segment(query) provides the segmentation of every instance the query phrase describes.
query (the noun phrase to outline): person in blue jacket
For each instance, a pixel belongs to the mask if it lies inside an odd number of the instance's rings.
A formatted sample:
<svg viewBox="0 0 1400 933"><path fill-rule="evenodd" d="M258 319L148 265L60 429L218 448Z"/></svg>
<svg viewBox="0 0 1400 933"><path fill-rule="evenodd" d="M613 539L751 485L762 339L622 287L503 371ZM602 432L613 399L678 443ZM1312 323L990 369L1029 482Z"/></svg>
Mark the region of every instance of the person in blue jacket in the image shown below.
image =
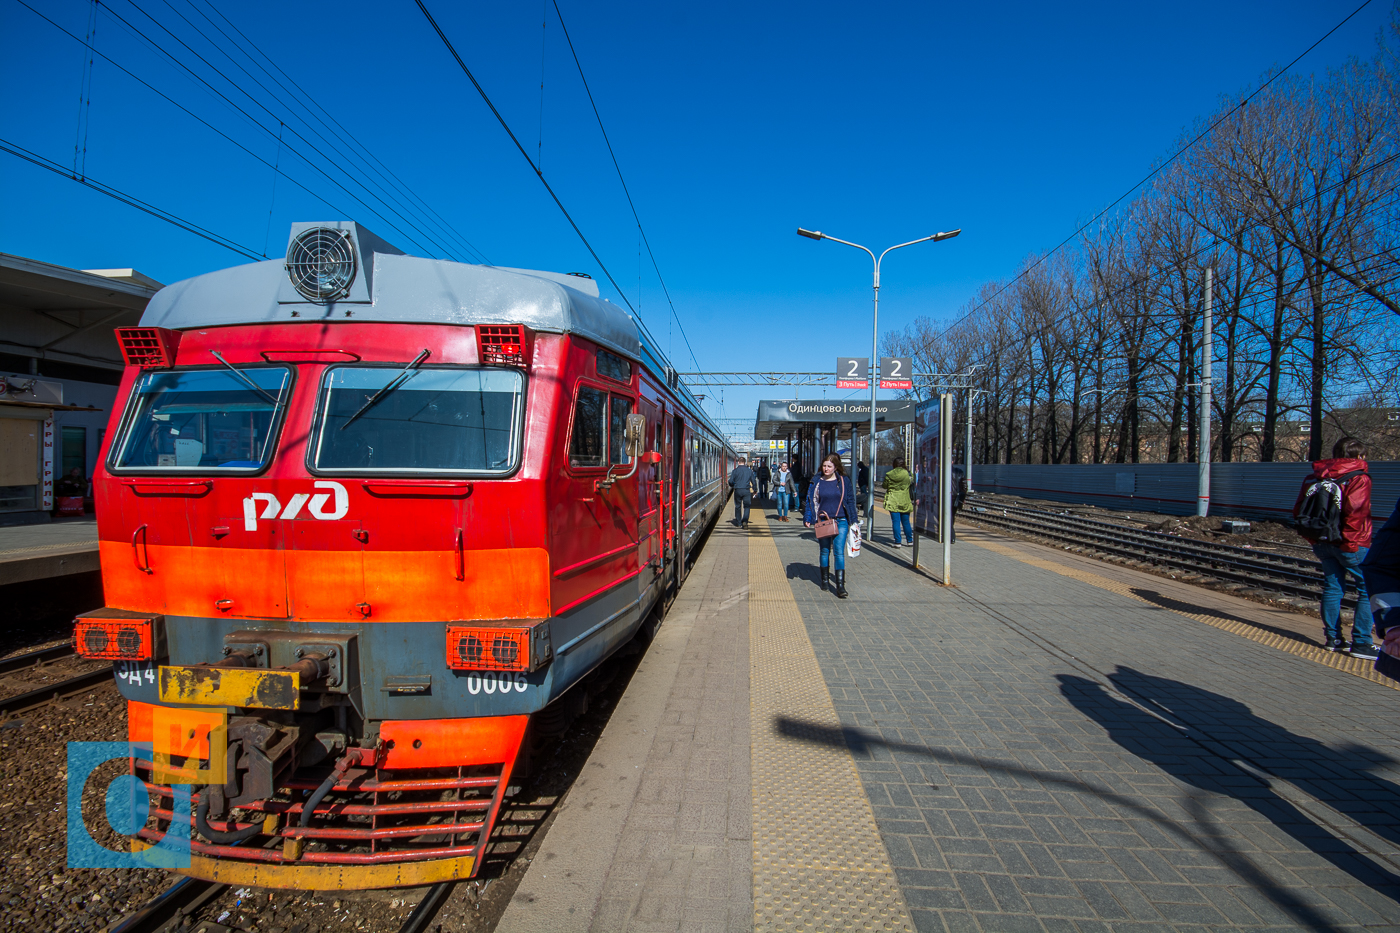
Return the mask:
<svg viewBox="0 0 1400 933"><path fill-rule="evenodd" d="M1374 626L1374 635L1380 649L1375 664L1375 671L1400 681L1400 501L1384 525L1372 535L1371 547L1360 568L1369 594Z"/></svg>
<svg viewBox="0 0 1400 933"><path fill-rule="evenodd" d="M858 522L854 484L846 478L840 456L831 452L821 462L819 475L810 485L805 498L804 526L811 527L824 516L837 521L837 535L818 540L820 548L819 563L822 589L826 589L829 579L829 554L835 549L835 576L837 597L844 599L848 595L845 585L845 547L850 525Z"/></svg>

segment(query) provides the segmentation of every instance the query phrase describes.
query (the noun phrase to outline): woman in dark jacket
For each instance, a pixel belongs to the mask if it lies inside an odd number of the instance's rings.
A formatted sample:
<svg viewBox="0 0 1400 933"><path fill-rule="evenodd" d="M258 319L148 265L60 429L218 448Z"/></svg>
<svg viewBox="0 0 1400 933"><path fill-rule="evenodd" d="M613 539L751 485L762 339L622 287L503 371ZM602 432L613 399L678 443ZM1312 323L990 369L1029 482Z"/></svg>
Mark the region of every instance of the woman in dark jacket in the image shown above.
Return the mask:
<svg viewBox="0 0 1400 933"><path fill-rule="evenodd" d="M837 521L837 535L817 541L820 547L819 562L821 584L824 590L829 580L828 555L835 548L835 565L836 595L843 600L848 595L845 585L845 546L850 525L858 521L854 484L846 478L839 455L832 453L822 459L819 476L811 482L804 505L804 526L811 527L824 516Z"/></svg>

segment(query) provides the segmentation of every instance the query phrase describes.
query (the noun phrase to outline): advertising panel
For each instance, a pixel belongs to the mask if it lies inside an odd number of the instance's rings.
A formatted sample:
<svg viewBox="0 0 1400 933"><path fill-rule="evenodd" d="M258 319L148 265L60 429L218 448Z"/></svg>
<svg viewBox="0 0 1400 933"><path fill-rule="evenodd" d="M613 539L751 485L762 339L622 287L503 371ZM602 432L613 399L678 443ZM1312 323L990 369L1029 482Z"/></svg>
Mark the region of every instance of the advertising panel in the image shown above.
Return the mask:
<svg viewBox="0 0 1400 933"><path fill-rule="evenodd" d="M932 535L937 525L938 504L937 490L940 444L940 396L935 396L916 405L914 420L914 480L913 493L915 500L913 523L916 530Z"/></svg>

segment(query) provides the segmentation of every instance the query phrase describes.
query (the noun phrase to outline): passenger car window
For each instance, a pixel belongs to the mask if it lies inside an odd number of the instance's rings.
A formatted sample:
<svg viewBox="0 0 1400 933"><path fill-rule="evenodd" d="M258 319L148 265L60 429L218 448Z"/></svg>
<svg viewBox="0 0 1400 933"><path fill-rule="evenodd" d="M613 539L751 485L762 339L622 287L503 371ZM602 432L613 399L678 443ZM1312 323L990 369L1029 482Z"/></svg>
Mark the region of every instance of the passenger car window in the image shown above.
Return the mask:
<svg viewBox="0 0 1400 933"><path fill-rule="evenodd" d="M239 372L257 387L257 391L229 370L174 370L144 373L135 383L128 405L129 415L125 432L116 445L110 462L115 471L255 471L261 469L272 455L273 438L287 399L291 373L287 367L239 367Z"/></svg>
<svg viewBox="0 0 1400 933"><path fill-rule="evenodd" d="M399 368L346 366L329 369L323 381L312 467L323 472L399 472L508 473L518 465L525 377L517 371L502 369L415 369L403 382L365 408L369 401L404 373Z"/></svg>
<svg viewBox="0 0 1400 933"><path fill-rule="evenodd" d="M616 396L611 396L610 438L610 463L615 464L623 464L629 462L625 449L625 432L627 416L631 413L632 404L631 400Z"/></svg>
<svg viewBox="0 0 1400 933"><path fill-rule="evenodd" d="M570 446L570 467L604 467L606 428L606 407L607 393L587 386L581 386L579 391L575 407Z"/></svg>
<svg viewBox="0 0 1400 933"><path fill-rule="evenodd" d="M631 365L629 361L609 351L600 349L596 355L596 365L598 374L619 381L631 383Z"/></svg>

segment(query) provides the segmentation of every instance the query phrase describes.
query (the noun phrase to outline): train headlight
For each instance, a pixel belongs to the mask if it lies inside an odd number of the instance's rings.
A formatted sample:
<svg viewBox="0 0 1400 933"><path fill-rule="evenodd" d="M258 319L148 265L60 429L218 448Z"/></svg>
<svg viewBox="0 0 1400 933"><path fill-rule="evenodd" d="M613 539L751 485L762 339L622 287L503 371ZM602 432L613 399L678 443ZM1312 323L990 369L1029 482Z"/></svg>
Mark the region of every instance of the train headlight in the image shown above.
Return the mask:
<svg viewBox="0 0 1400 933"><path fill-rule="evenodd" d="M503 627L491 627L448 625L446 632L446 660L449 669L466 671L533 671L542 666L552 655L548 623L542 622L534 625Z"/></svg>
<svg viewBox="0 0 1400 933"><path fill-rule="evenodd" d="M151 660L154 656L153 619L112 619L80 618L75 621L74 644L77 655L87 658L136 661L141 660Z"/></svg>

